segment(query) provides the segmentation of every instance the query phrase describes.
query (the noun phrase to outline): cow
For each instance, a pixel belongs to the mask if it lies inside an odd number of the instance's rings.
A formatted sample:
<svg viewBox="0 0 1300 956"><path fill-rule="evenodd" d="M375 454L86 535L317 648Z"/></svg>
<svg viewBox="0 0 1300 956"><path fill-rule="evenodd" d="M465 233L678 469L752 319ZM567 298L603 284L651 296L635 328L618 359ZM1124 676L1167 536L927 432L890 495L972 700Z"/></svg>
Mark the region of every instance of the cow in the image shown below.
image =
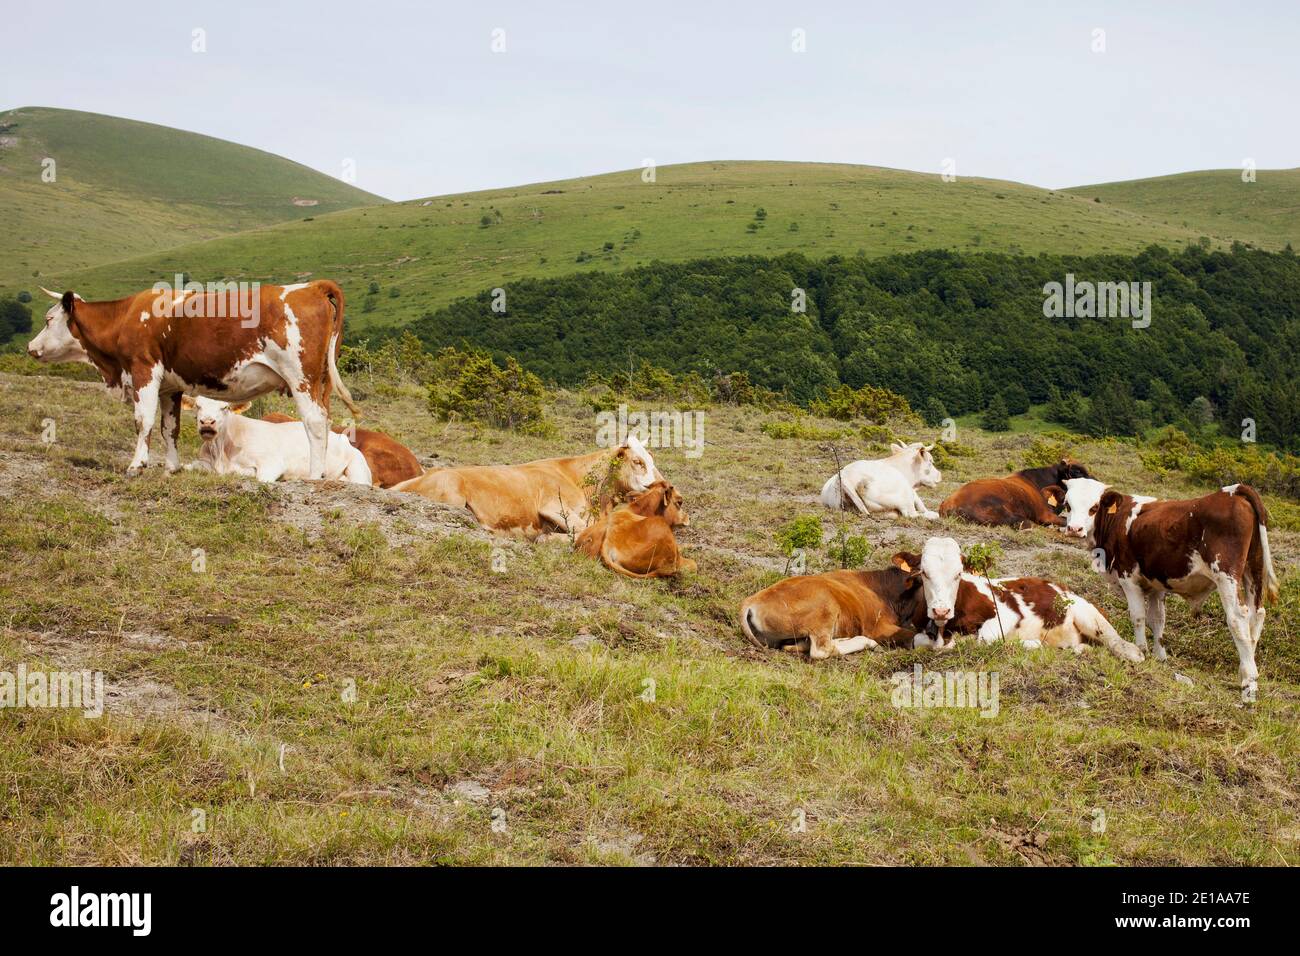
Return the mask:
<svg viewBox="0 0 1300 956"><path fill-rule="evenodd" d="M237 403L277 389L294 398L310 447L309 478L323 477L331 391L336 390L355 417L361 415L338 374L337 361L343 330L344 300L341 288L329 279L283 286L261 285L242 290L233 286L217 292L150 290L112 301L88 302L72 291L59 294L42 289L58 301L46 314L44 326L28 345L29 355L43 362L85 361L96 366L109 390L118 390L134 409L137 445L126 474L137 475L147 466L150 434L161 406L166 472L173 473L181 467L177 445L182 395L200 395Z"/></svg>
<svg viewBox="0 0 1300 956"><path fill-rule="evenodd" d="M346 434L353 445L361 451L369 465L374 485L387 489L403 481L420 476L425 471L411 450L385 433L367 429L339 425L332 428L333 432ZM271 412L262 416L261 421L275 423L297 423L299 419L277 412Z"/></svg>
<svg viewBox="0 0 1300 956"><path fill-rule="evenodd" d="M247 476L269 483L282 479L301 480L308 477L310 462L310 448L304 431L295 423L279 423L247 418L241 414L248 407L247 403L231 404L200 396L194 399L182 399L183 407L195 407L198 430L202 444L198 461L186 468ZM323 478L372 485L372 475L365 456L350 443L346 434L329 431L327 435L327 450Z"/></svg>
<svg viewBox="0 0 1300 956"><path fill-rule="evenodd" d="M1019 639L1024 646L1032 649L1043 645L1082 652L1087 641L1099 643L1116 656L1135 663L1145 658L1139 647L1120 636L1101 610L1076 593L1045 579L1029 577L986 580L981 576L966 571L962 576L953 618L941 629L933 622L927 627L926 638L930 647L944 646L945 634L974 634L982 643L993 643L1001 639Z"/></svg>
<svg viewBox="0 0 1300 956"><path fill-rule="evenodd" d="M821 492L821 503L834 510L855 509L863 515L874 512L896 512L905 517L923 517L930 520L937 520L939 515L928 508L914 490L917 486L936 487L943 478L932 458L933 445L918 443L907 445L891 443L891 456L881 459L855 461L847 465L825 483Z"/></svg>
<svg viewBox="0 0 1300 956"><path fill-rule="evenodd" d="M813 575L787 578L746 598L740 606L740 626L746 638L758 647L805 651L815 660L881 647L910 647L925 643L927 620L945 624L954 614L963 566L960 549L952 538L929 538L919 555L902 551L893 556L891 567L873 571L842 570Z"/></svg>
<svg viewBox="0 0 1300 956"><path fill-rule="evenodd" d="M555 534L579 534L609 505L646 491L656 481L662 479L649 452L637 437L631 434L624 444L613 450L603 450L580 456L540 460L512 466L478 466L431 469L419 477L396 484L392 489L416 494L453 506L467 508L479 523L494 532L517 534L533 540Z"/></svg>
<svg viewBox="0 0 1300 956"><path fill-rule="evenodd" d="M1063 528L1065 523L1059 513L1063 506L1064 494L1063 483L1067 480L1092 477L1084 466L1070 459L1063 459L1055 465L1021 470L1007 477L978 479L961 486L940 505L939 514L946 517L952 515L974 523L991 526L1009 526L1022 529L1038 525Z"/></svg>
<svg viewBox="0 0 1300 956"><path fill-rule="evenodd" d="M626 505L610 510L580 533L575 540L575 548L590 557L595 558L617 573L636 578L669 577L684 571L694 571L698 568L692 559L682 558L672 528L689 525L681 494L668 482L655 482L648 490L632 498Z"/></svg>
<svg viewBox="0 0 1300 956"><path fill-rule="evenodd" d="M1263 628L1267 606L1278 599L1279 585L1270 550L1267 511L1257 490L1246 484L1233 484L1206 496L1188 500L1166 500L1122 494L1097 481L1083 478L1066 481L1067 533L1086 538L1094 556L1093 568L1106 576L1125 596L1138 647L1146 650L1146 626L1151 628L1156 659L1165 660L1167 655L1161 643L1165 621L1165 600L1169 591L1185 598L1195 613L1213 590L1221 597L1228 629L1238 651L1240 683L1244 700L1256 698L1258 674L1254 656Z"/></svg>

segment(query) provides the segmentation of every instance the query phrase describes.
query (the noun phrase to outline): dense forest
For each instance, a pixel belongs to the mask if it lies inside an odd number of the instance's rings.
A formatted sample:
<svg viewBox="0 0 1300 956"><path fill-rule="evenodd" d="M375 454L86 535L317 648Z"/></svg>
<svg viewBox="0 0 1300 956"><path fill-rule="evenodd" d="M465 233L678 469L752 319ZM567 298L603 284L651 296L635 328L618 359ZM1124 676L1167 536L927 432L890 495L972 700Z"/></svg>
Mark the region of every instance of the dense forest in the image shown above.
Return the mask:
<svg viewBox="0 0 1300 956"><path fill-rule="evenodd" d="M1122 435L1169 423L1195 429L1217 421L1224 434L1238 432L1244 418L1256 422L1258 440L1292 450L1300 446L1300 394L1295 378L1300 351L1300 261L1290 249L1274 254L1237 246L1229 253L1190 247L1178 253L1155 245L1135 256L1017 256L933 251L881 258L719 258L676 264L656 263L620 274L584 273L557 279L520 281L506 286L504 303L489 290L423 317L412 329L430 349L469 342L501 359L509 355L546 380L570 384L646 361L674 372L745 371L755 383L786 392L796 402L807 403L838 384L883 386L900 393L929 418L992 409L994 419L1046 402L1050 417L1078 430ZM1131 318L1044 317L1045 286L1071 275L1077 282L1151 282L1150 327L1136 329Z"/></svg>

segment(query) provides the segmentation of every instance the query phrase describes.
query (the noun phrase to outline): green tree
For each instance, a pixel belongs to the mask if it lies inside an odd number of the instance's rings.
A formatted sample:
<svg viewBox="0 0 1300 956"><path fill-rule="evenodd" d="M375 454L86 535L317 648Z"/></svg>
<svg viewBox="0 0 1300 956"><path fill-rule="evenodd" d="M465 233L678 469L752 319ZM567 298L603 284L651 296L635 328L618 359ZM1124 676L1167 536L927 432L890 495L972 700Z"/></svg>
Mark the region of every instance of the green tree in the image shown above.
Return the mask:
<svg viewBox="0 0 1300 956"><path fill-rule="evenodd" d="M999 394L995 396L981 417L981 426L987 430L994 432L1005 432L1010 430L1009 412L1003 396Z"/></svg>

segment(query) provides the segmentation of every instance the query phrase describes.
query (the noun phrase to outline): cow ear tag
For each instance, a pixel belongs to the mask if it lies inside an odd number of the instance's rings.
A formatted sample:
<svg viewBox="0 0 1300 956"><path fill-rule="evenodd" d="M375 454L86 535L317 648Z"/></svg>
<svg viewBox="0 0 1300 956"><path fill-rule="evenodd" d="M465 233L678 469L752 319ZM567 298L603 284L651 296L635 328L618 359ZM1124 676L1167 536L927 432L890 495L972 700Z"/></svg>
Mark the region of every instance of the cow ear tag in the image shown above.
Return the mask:
<svg viewBox="0 0 1300 956"><path fill-rule="evenodd" d="M1112 515L1117 513L1117 503L1113 503L1108 509L1107 513Z"/></svg>
<svg viewBox="0 0 1300 956"><path fill-rule="evenodd" d="M909 563L905 560L900 559L900 563L899 564L900 568L906 572L910 573L912 569L911 568Z"/></svg>
<svg viewBox="0 0 1300 956"><path fill-rule="evenodd" d="M1047 499L1050 506L1056 507L1057 503L1057 498L1053 495L1049 495Z"/></svg>

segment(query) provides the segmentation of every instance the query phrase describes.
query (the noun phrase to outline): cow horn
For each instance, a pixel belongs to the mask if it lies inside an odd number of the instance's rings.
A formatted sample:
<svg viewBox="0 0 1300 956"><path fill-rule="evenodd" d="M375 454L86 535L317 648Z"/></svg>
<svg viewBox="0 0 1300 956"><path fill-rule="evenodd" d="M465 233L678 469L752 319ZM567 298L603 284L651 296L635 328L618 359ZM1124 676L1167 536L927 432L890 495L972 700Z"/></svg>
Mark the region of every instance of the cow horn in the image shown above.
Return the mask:
<svg viewBox="0 0 1300 956"><path fill-rule="evenodd" d="M42 286L43 287L39 287L43 292L52 298L56 300L62 300L62 294L54 292Z"/></svg>

